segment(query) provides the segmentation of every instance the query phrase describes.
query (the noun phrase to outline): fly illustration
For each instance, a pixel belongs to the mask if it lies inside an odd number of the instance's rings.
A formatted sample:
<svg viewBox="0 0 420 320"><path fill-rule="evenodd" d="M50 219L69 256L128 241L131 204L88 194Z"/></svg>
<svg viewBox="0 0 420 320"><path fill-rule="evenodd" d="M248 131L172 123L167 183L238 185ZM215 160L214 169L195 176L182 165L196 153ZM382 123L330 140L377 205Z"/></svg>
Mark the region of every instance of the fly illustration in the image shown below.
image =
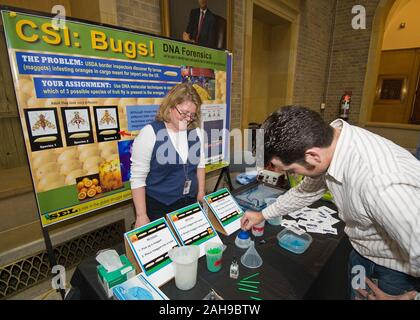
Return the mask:
<svg viewBox="0 0 420 320"><path fill-rule="evenodd" d="M71 120L69 124L75 126L73 125L77 125L78 129L80 129L80 125L82 125L86 123L86 120L81 117L79 113L80 112L75 111L74 113L74 117Z"/></svg>
<svg viewBox="0 0 420 320"><path fill-rule="evenodd" d="M110 115L108 110L105 110L105 112L103 116L100 121L100 123L102 126L105 122L108 126L110 123L115 124L116 122L116 120Z"/></svg>
<svg viewBox="0 0 420 320"><path fill-rule="evenodd" d="M55 129L55 125L53 124L48 120L47 119L46 115L42 114L38 115L38 120L32 127L32 131L35 131L40 129L41 128L45 131L46 128Z"/></svg>

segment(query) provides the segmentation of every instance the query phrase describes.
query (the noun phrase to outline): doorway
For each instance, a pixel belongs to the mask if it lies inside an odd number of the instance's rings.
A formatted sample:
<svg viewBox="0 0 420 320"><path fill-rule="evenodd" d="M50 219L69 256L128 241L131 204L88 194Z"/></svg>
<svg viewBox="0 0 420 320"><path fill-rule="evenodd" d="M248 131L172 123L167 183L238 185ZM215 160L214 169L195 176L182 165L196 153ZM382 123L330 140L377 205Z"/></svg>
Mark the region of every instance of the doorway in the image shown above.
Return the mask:
<svg viewBox="0 0 420 320"><path fill-rule="evenodd" d="M386 44L386 43L394 45L407 38L399 36L392 38L392 41L386 42L384 47L384 37L390 17L395 16L395 12L403 6L411 2L411 0L380 0L373 19L372 26L372 33L364 85L359 122L359 125L370 131L380 135L390 140L414 153L418 142L420 130L420 126L413 122L409 123L405 122L393 123L389 122L389 119L385 119L381 122L374 119L375 113L373 109L379 93L378 88L384 87L378 85L378 80L381 76L381 60L382 54L385 48L389 52L399 49ZM397 19L395 28L389 29L398 32L404 32L406 28L399 29L401 19ZM410 101L410 107L413 101L406 95L405 99ZM409 85L418 80L415 76L414 81L406 82ZM399 69L397 75L401 75ZM407 26L412 24L407 22ZM414 65L414 70L418 70ZM381 79L385 79L383 74ZM415 13L417 11L409 10Z"/></svg>
<svg viewBox="0 0 420 320"><path fill-rule="evenodd" d="M247 29L247 38L245 50L245 75L243 127L247 128L256 124L260 124L274 111L280 107L291 102L292 98L295 57L297 38L297 11L294 15L285 15L280 8L273 8L265 5L264 1L254 1L246 8L253 11L247 15L247 23L251 21L251 27Z"/></svg>

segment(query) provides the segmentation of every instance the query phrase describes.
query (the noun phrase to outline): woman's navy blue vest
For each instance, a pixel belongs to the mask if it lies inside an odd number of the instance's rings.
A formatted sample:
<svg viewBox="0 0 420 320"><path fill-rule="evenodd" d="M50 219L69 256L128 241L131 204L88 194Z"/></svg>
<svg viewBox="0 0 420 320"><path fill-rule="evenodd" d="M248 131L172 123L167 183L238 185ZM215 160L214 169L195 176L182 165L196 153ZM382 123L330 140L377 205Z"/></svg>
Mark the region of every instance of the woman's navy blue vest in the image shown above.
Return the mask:
<svg viewBox="0 0 420 320"><path fill-rule="evenodd" d="M198 192L197 169L200 157L200 141L196 130L188 130L187 133L189 150L187 163L184 164L171 141L164 123L160 121L154 121L151 124L156 136L156 141L153 150L150 165L150 171L146 179L146 195L166 205L169 205L185 197L196 197ZM191 185L189 194L183 195L185 180L191 180Z"/></svg>

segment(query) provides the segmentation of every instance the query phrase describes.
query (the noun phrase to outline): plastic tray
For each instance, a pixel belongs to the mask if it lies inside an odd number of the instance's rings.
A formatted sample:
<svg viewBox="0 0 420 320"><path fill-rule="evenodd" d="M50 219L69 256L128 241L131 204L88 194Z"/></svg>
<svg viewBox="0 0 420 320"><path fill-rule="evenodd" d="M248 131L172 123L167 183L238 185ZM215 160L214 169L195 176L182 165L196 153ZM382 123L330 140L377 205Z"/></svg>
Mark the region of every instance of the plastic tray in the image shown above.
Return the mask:
<svg viewBox="0 0 420 320"><path fill-rule="evenodd" d="M308 248L312 242L312 238L309 234L305 233L301 235L299 235L287 229L285 229L278 233L277 238L279 246L293 253L297 254L301 254L305 252Z"/></svg>
<svg viewBox="0 0 420 320"><path fill-rule="evenodd" d="M249 210L260 211L266 208L267 206L265 199L276 198L286 192L286 190L270 187L262 184L258 184L257 186L245 190L238 194L234 196L237 203L241 206L243 210Z"/></svg>

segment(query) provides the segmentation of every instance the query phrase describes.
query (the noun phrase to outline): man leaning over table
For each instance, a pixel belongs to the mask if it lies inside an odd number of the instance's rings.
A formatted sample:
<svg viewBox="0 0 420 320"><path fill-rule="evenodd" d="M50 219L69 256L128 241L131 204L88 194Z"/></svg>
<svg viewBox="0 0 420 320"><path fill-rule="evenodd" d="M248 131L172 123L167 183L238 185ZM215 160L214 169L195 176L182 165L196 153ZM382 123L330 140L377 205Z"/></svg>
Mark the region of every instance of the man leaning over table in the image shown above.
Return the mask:
<svg viewBox="0 0 420 320"><path fill-rule="evenodd" d="M339 212L339 217L345 222L345 229L353 248L349 258L349 277L352 299L414 299L420 288L420 163L412 154L390 141L377 135L338 119L329 124L325 123L319 114L304 107L287 106L279 110L266 119L262 126L264 130L264 155L270 165L280 170L305 176L304 180L297 186L278 198L276 202L261 212L247 211L241 221L242 228L248 230L265 219L270 219L280 215L286 215L311 204L321 198L326 190L330 190ZM352 287L354 266L362 266L366 273L366 286L361 288Z"/></svg>

